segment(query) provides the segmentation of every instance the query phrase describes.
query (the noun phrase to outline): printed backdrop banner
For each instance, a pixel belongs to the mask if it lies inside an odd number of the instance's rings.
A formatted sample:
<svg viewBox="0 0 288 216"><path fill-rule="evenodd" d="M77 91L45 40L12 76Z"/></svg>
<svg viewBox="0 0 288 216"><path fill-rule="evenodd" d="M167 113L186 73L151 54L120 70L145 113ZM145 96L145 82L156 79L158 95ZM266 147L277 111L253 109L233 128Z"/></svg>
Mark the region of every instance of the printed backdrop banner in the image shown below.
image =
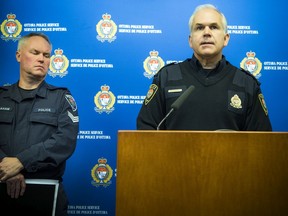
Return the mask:
<svg viewBox="0 0 288 216"><path fill-rule="evenodd" d="M188 21L195 7L206 2L186 0L179 1L171 0L141 1L137 0L105 1L88 0L62 1L51 0L47 1L25 0L27 1L1 1L0 12L1 36L0 40L1 54L0 62L1 68L0 85L8 85L17 81L19 76L19 66L15 58L17 42L21 36L31 32L44 32L49 36L53 44L53 51L47 81L54 85L65 86L69 88L77 102L80 120L80 128L76 152L68 161L64 182L70 201L68 215L115 215L117 167L117 130L136 130L136 118L154 74L163 66L172 62L180 62L193 55L188 43L189 28ZM287 97L288 63L287 54L288 46L285 42L288 31L284 24L288 17L286 0L272 1L251 1L245 0L239 1L211 0L226 16L231 37L229 44L224 50L224 55L234 65L249 70L260 82L269 112L274 131L288 131L288 102ZM142 161L148 165L149 161Z"/></svg>

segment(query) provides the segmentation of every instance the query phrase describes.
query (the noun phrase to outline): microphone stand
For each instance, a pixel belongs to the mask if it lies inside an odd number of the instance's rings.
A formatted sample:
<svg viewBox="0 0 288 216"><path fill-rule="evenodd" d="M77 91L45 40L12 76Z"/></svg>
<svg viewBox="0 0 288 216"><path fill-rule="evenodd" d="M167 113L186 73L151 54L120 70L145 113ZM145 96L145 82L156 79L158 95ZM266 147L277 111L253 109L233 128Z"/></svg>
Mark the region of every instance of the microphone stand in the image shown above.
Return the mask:
<svg viewBox="0 0 288 216"><path fill-rule="evenodd" d="M161 125L162 125L162 124L167 118L174 110L174 109L173 107L161 121L158 125L157 128L157 130L159 130Z"/></svg>

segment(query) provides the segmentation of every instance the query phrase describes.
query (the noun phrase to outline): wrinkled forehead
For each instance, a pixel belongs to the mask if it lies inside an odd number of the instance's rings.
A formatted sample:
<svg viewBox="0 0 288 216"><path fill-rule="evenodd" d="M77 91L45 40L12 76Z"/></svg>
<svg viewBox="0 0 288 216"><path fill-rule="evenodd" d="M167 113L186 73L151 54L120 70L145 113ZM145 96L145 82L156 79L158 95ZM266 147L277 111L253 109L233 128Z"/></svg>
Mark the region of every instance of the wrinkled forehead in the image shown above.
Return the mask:
<svg viewBox="0 0 288 216"><path fill-rule="evenodd" d="M21 48L22 49L27 49L29 50L34 49L42 52L49 53L50 53L52 48L48 41L47 41L43 38L39 36L34 36L25 40Z"/></svg>
<svg viewBox="0 0 288 216"><path fill-rule="evenodd" d="M209 25L215 23L216 23L222 26L222 21L221 23L222 18L221 14L217 11L213 9L209 8L205 8L205 9L200 10L195 14L194 19L192 25L194 26L198 24L205 25Z"/></svg>

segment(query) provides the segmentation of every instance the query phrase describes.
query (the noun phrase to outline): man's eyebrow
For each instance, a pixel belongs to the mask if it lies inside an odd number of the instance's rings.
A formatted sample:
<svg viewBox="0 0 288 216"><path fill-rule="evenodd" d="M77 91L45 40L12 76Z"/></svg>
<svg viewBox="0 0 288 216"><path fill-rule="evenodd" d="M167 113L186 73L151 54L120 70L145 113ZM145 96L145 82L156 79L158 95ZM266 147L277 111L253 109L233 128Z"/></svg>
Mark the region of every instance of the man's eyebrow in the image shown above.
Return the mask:
<svg viewBox="0 0 288 216"><path fill-rule="evenodd" d="M51 56L51 53L49 52L42 52L34 48L33 48L29 51L39 53L43 53L43 55L47 55Z"/></svg>
<svg viewBox="0 0 288 216"><path fill-rule="evenodd" d="M194 25L199 25L203 26L208 25L208 26L215 25L220 25L216 22L211 23L207 24L203 23L197 23Z"/></svg>

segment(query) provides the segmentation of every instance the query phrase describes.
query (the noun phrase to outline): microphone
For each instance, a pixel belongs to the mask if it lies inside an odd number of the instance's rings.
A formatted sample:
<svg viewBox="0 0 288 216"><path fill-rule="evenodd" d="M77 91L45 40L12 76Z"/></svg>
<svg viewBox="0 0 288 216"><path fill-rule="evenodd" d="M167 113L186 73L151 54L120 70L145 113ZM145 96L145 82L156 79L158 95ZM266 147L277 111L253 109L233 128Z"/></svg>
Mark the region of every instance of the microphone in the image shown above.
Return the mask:
<svg viewBox="0 0 288 216"><path fill-rule="evenodd" d="M183 103L188 97L195 88L192 84L188 89L186 89L184 93L179 96L174 102L173 104L172 102L171 108L170 110L157 126L157 130L159 130L159 129L162 124L167 118L174 110L178 110L182 105Z"/></svg>

